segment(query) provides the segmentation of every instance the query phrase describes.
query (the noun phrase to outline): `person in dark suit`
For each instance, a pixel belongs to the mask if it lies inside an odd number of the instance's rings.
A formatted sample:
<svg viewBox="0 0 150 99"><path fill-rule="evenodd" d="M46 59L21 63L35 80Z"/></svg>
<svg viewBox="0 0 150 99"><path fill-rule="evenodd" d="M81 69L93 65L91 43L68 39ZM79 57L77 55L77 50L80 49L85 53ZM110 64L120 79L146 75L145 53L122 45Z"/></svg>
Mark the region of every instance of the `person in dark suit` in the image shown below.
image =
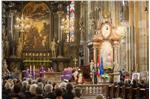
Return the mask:
<svg viewBox="0 0 150 99"><path fill-rule="evenodd" d="M74 94L72 91L73 89L73 85L69 83L68 83L66 87L66 92L63 96L63 99L73 99L75 95Z"/></svg>

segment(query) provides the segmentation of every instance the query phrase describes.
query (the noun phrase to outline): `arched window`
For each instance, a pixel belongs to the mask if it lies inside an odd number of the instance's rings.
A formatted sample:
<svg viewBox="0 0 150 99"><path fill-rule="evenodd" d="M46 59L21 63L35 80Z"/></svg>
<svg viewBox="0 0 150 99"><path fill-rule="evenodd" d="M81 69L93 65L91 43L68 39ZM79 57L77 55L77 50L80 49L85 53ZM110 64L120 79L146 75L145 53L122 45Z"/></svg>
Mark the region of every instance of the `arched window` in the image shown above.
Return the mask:
<svg viewBox="0 0 150 99"><path fill-rule="evenodd" d="M67 15L66 13L65 19L62 19L63 31L66 35L66 42L74 42L75 38L75 33L74 29L75 25L74 26L75 20L75 4L73 0L67 7Z"/></svg>

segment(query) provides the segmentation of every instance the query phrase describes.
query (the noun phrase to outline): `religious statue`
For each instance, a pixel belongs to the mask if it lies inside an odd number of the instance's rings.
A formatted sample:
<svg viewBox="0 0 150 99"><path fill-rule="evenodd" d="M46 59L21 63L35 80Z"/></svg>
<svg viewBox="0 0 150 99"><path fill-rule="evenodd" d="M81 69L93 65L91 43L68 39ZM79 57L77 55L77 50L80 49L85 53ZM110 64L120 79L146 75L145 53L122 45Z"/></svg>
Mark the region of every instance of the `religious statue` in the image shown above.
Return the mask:
<svg viewBox="0 0 150 99"><path fill-rule="evenodd" d="M44 48L46 46L47 36L43 36L42 45Z"/></svg>
<svg viewBox="0 0 150 99"><path fill-rule="evenodd" d="M54 38L53 41L51 43L51 47L52 57L56 57L56 43Z"/></svg>
<svg viewBox="0 0 150 99"><path fill-rule="evenodd" d="M94 62L95 61L91 60L90 67L90 72L93 72L94 70Z"/></svg>
<svg viewBox="0 0 150 99"><path fill-rule="evenodd" d="M3 76L6 76L10 74L10 72L7 67L8 67L5 59L3 62L3 65L2 70L3 74L2 72Z"/></svg>

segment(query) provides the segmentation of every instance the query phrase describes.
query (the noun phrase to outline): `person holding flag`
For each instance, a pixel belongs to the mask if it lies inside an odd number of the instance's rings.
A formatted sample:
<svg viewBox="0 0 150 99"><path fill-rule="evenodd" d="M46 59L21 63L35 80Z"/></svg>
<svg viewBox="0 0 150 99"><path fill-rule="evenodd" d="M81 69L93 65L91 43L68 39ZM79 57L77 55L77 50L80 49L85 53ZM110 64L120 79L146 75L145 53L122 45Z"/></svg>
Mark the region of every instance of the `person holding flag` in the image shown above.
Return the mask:
<svg viewBox="0 0 150 99"><path fill-rule="evenodd" d="M104 68L103 57L101 57L101 63L99 67L100 71L100 76L102 79L100 80L104 79L102 80L108 81L109 81L109 77L108 73L105 73ZM107 80L106 79L107 77Z"/></svg>
<svg viewBox="0 0 150 99"><path fill-rule="evenodd" d="M101 60L100 64L101 63L99 66L99 72L101 80L104 81L102 79L104 78L105 80L105 75L107 77L109 75L105 74L104 69L103 58L101 56L100 62Z"/></svg>

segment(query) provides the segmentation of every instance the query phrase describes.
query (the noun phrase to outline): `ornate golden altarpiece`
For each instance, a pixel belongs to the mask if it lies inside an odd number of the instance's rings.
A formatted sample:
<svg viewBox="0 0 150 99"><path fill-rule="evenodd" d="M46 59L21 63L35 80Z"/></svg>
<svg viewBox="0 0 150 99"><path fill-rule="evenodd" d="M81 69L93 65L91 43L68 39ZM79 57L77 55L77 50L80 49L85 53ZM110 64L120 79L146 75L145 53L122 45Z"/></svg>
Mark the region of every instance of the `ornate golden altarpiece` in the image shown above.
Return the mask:
<svg viewBox="0 0 150 99"><path fill-rule="evenodd" d="M51 61L50 59L51 55L50 51L51 33L51 21L50 10L48 6L43 2L28 2L24 7L22 11L23 16L26 18L26 24L29 26L27 30L22 31L21 34L20 38L21 38L22 49L19 49L23 51L22 52L21 57L22 55L24 65L27 66L34 65L39 66L43 65L46 66L50 65Z"/></svg>
<svg viewBox="0 0 150 99"><path fill-rule="evenodd" d="M24 16L26 21L24 22L28 28L27 30L21 31L20 40L20 44L21 46L19 50L17 51L21 52L21 56L23 59L23 64L26 66L32 66L32 68L39 68L39 66L50 66L55 65L55 70L58 71L62 71L64 67L69 65L70 58L66 57L57 57L60 52L61 51L59 51L62 44L61 45L57 44L57 42L53 36L52 35L52 25L54 25L54 23L50 21L52 21L52 9L49 9L48 5L46 3L42 2L28 2L24 7L22 11L22 15ZM55 50L56 55L54 56L52 56L52 43L54 39L56 44L55 47L56 47ZM62 47L64 47L63 45Z"/></svg>

